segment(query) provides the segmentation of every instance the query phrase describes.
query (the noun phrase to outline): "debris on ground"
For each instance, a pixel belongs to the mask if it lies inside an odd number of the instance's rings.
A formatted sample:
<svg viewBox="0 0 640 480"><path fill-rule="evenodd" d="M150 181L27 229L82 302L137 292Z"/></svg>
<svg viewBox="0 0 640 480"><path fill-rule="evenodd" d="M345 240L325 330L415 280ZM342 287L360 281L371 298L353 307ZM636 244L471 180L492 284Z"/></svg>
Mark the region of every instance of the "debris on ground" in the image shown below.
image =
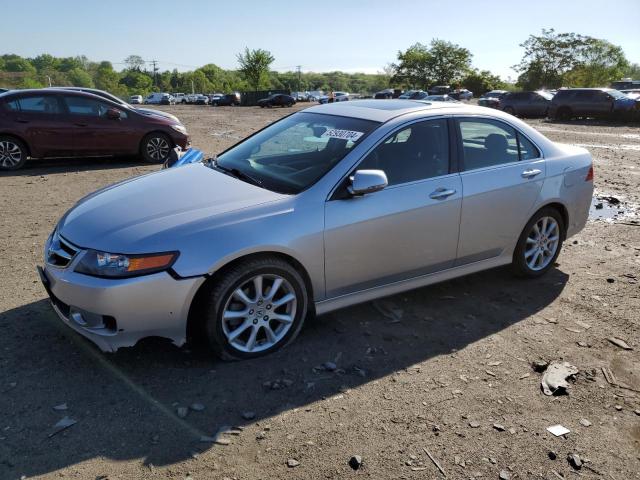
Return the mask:
<svg viewBox="0 0 640 480"><path fill-rule="evenodd" d="M290 459L288 460L287 461L287 466L290 468L294 468L299 466L300 464L300 462L294 459Z"/></svg>
<svg viewBox="0 0 640 480"><path fill-rule="evenodd" d="M350 458L350 459L348 463L350 467L354 470L358 470L361 466L363 461L361 456L359 455L355 455Z"/></svg>
<svg viewBox="0 0 640 480"><path fill-rule="evenodd" d="M67 416L64 417L54 425L54 431L47 436L50 438L77 423L77 421Z"/></svg>
<svg viewBox="0 0 640 480"><path fill-rule="evenodd" d="M553 451L549 451L548 454L549 459L554 460L558 459L557 458L557 452Z"/></svg>
<svg viewBox="0 0 640 480"><path fill-rule="evenodd" d="M187 407L179 407L176 409L176 413L179 418L183 419L187 417L189 411Z"/></svg>
<svg viewBox="0 0 640 480"><path fill-rule="evenodd" d="M505 427L501 424L497 423L494 423L493 426L494 429L498 431L505 431Z"/></svg>
<svg viewBox="0 0 640 480"><path fill-rule="evenodd" d="M499 474L499 479L502 480L511 480L511 473L506 470L501 470Z"/></svg>
<svg viewBox="0 0 640 480"><path fill-rule="evenodd" d="M428 450L424 447L423 446L423 450L442 474L445 478L446 477L446 473L445 472L441 465L439 463Z"/></svg>
<svg viewBox="0 0 640 480"><path fill-rule="evenodd" d="M545 371L541 382L541 386L544 394L548 396L568 393L569 384L566 380L567 378L572 377L578 373L578 369L567 362L557 363L559 362L552 362Z"/></svg>
<svg viewBox="0 0 640 480"><path fill-rule="evenodd" d="M542 360L536 360L531 364L534 371L540 373L544 372L547 368L549 364L546 361Z"/></svg>
<svg viewBox="0 0 640 480"><path fill-rule="evenodd" d="M59 411L63 411L68 409L68 407L66 403L62 403L62 404L57 405L53 407L54 410Z"/></svg>
<svg viewBox="0 0 640 480"><path fill-rule="evenodd" d="M256 417L256 413L252 411L246 411L241 414L241 415L243 419L248 420L252 420Z"/></svg>
<svg viewBox="0 0 640 480"><path fill-rule="evenodd" d="M582 418L579 422L582 426L587 427L591 426L592 424L588 419Z"/></svg>
<svg viewBox="0 0 640 480"><path fill-rule="evenodd" d="M574 453L568 455L567 459L569 463L574 469L579 470L582 468L583 464L582 460L578 454Z"/></svg>
<svg viewBox="0 0 640 480"><path fill-rule="evenodd" d="M625 350L632 350L634 349L630 346L623 340L616 337L610 337L606 339L611 343Z"/></svg>
<svg viewBox="0 0 640 480"><path fill-rule="evenodd" d="M205 408L206 407L202 404L200 403L192 403L189 408L194 411L195 411L199 412L204 410Z"/></svg>
<svg viewBox="0 0 640 480"><path fill-rule="evenodd" d="M559 425L554 425L546 428L546 430L553 434L555 436L562 436L567 434L570 433L570 430L563 426L558 424Z"/></svg>

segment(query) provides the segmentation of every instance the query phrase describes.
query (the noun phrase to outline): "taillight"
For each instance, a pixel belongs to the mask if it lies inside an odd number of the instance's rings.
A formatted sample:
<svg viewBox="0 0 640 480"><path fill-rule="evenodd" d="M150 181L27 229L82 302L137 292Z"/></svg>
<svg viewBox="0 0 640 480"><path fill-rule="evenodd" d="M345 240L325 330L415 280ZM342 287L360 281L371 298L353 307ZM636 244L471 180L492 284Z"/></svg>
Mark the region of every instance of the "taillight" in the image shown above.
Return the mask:
<svg viewBox="0 0 640 480"><path fill-rule="evenodd" d="M589 169L589 170L585 179L585 181L593 181L594 177L594 173L593 164L592 164Z"/></svg>

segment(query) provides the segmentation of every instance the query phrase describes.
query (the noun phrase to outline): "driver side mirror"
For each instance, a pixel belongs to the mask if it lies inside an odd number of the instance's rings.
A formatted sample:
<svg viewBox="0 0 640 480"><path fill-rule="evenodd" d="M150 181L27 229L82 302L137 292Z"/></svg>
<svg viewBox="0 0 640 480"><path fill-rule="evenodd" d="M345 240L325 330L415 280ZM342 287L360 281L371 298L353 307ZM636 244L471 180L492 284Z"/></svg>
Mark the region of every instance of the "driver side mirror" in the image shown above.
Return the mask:
<svg viewBox="0 0 640 480"><path fill-rule="evenodd" d="M120 119L121 117L121 112L117 109L113 108L109 108L106 113L106 117L113 120Z"/></svg>
<svg viewBox="0 0 640 480"><path fill-rule="evenodd" d="M352 184L348 188L349 193L353 196L358 196L373 193L384 189L388 184L388 180L384 171L380 170L357 170L350 179Z"/></svg>

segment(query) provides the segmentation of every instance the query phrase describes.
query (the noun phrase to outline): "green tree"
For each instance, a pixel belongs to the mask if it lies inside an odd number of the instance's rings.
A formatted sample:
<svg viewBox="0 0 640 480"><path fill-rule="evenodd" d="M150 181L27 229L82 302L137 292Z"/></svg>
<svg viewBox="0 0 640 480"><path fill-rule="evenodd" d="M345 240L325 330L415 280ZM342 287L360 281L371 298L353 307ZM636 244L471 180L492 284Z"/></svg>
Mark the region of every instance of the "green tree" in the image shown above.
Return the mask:
<svg viewBox="0 0 640 480"><path fill-rule="evenodd" d="M134 70L130 70L120 79L120 84L124 85L127 87L129 94L136 94L145 95L151 92L153 84L152 78L145 73Z"/></svg>
<svg viewBox="0 0 640 480"><path fill-rule="evenodd" d="M75 68L67 73L67 77L73 86L93 88L94 87L94 83L90 75L84 70L79 68Z"/></svg>
<svg viewBox="0 0 640 480"><path fill-rule="evenodd" d="M246 47L244 53L237 54L237 59L240 67L239 70L242 74L251 88L256 91L263 87L268 88L268 76L269 68L275 59L269 51L261 49L250 50Z"/></svg>
<svg viewBox="0 0 640 480"><path fill-rule="evenodd" d="M564 85L579 86L603 86L622 74L627 67L628 63L621 48L603 40L570 32L566 33L556 33L554 29L543 29L541 35L532 35L521 45L525 51L522 59L519 64L514 66L515 70L519 72L518 86L525 89L550 88L558 88Z"/></svg>
<svg viewBox="0 0 640 480"><path fill-rule="evenodd" d="M132 70L140 71L145 67L145 62L141 56L137 55L130 55L123 60L125 64L127 69Z"/></svg>
<svg viewBox="0 0 640 480"><path fill-rule="evenodd" d="M398 63L392 64L391 68L395 73L392 79L393 83L408 87L417 87L425 89L434 84L448 85L457 83L470 68L472 55L469 50L454 43L438 39L433 39L428 46L420 43L416 43L404 52L398 52Z"/></svg>
<svg viewBox="0 0 640 480"><path fill-rule="evenodd" d="M498 89L506 89L506 84L498 75L493 75L490 71L473 69L466 74L461 80L461 85L474 93L474 95L479 96L488 91Z"/></svg>

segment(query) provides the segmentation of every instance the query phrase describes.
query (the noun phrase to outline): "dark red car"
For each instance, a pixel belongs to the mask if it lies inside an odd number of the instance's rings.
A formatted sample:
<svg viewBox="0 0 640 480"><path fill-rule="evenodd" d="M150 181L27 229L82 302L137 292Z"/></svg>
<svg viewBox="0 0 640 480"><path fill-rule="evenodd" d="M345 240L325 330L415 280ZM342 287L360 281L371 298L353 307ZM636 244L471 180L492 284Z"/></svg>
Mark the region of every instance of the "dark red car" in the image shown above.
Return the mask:
<svg viewBox="0 0 640 480"><path fill-rule="evenodd" d="M148 162L163 163L169 156L171 149L178 145L184 149L188 148L189 138L184 126L175 120L158 115L138 113L133 109L89 93L54 89L14 90L0 94L0 170L13 170L21 167L28 157L37 158L78 156L83 157L95 156L140 155Z"/></svg>

